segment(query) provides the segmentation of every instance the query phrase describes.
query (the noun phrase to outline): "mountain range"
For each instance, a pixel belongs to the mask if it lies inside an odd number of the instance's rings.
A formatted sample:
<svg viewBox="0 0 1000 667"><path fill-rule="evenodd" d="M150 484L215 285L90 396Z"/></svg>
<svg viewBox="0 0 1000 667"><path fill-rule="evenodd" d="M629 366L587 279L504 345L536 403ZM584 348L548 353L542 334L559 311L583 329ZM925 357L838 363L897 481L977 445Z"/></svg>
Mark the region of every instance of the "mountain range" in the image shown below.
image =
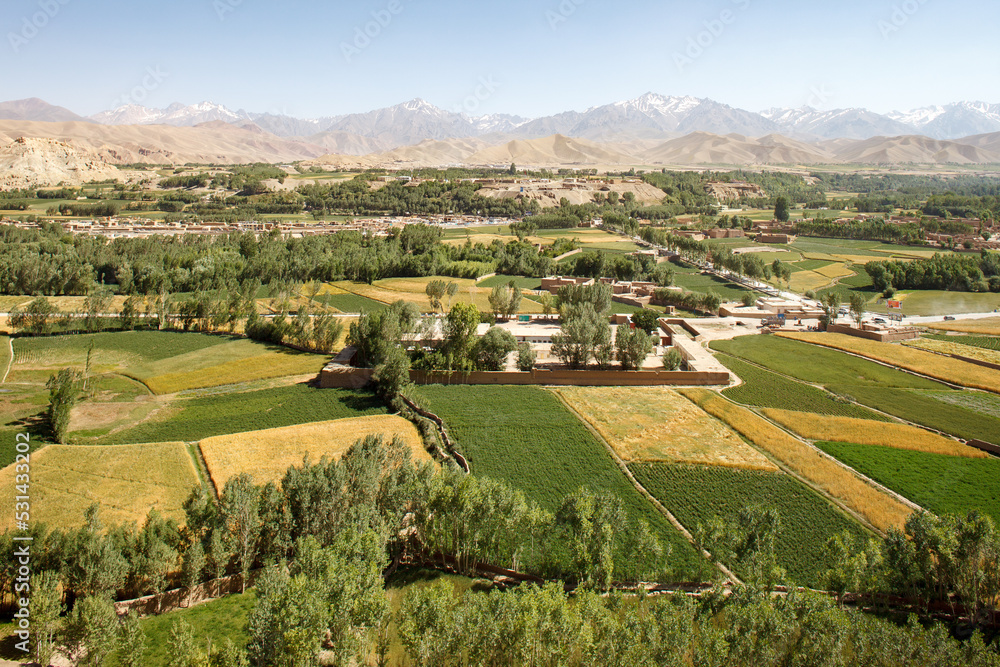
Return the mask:
<svg viewBox="0 0 1000 667"><path fill-rule="evenodd" d="M881 115L862 109L820 111L813 109L771 109L757 114L705 99L648 94L634 100L532 119L509 115L474 116L442 110L420 99L376 111L317 119L300 119L278 114L254 114L207 102L190 106L175 104L161 110L131 105L85 117L37 99L0 103L0 144L24 137L62 141L110 164L149 163L165 164L204 163L228 164L251 162L286 163L300 161L352 169L373 166L396 168L457 165L596 166L835 164L1000 164L1000 106L973 102ZM23 159L15 149L11 159Z"/></svg>

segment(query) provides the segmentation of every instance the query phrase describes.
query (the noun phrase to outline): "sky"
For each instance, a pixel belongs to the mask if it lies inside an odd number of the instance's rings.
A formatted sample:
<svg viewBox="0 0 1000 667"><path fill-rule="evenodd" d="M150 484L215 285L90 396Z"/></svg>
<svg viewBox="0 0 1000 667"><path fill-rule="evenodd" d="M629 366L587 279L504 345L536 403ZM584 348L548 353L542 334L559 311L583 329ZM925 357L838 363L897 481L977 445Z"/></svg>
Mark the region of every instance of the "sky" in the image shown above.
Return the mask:
<svg viewBox="0 0 1000 667"><path fill-rule="evenodd" d="M1000 23L1000 4L994 0L712 0L705 2L670 0L325 0L6 0L0 7L0 100L38 97L86 116L130 101L153 107L209 100L236 109L312 118L373 110L419 97L444 109L477 115L504 113L535 117L635 98L647 92L704 97L747 110L809 105L821 109L865 107L881 113L968 100L1000 103L1000 53L993 34Z"/></svg>

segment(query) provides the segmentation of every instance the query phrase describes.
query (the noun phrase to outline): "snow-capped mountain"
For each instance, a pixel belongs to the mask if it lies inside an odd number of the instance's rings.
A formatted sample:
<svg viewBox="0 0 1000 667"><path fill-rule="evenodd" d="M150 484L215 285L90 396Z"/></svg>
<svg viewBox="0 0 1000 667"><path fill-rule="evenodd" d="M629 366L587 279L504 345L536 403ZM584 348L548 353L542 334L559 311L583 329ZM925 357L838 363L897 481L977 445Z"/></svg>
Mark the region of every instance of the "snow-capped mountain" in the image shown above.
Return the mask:
<svg viewBox="0 0 1000 667"><path fill-rule="evenodd" d="M173 104L165 109L156 109L134 104L126 105L113 110L101 112L90 117L90 120L103 124L114 125L140 125L163 124L175 126L193 126L204 122L219 121L235 123L253 119L245 111L233 111L224 106L210 102L203 102L198 104L188 106L178 103Z"/></svg>
<svg viewBox="0 0 1000 667"><path fill-rule="evenodd" d="M817 137L825 139L847 138L852 139L865 139L877 136L895 136L913 133L914 127L864 109L856 108L821 111L807 106L796 109L771 109L764 111L761 115L775 123L782 132L807 137Z"/></svg>
<svg viewBox="0 0 1000 667"><path fill-rule="evenodd" d="M1000 104L990 104L980 101L956 103L944 106L932 106L908 112L892 112L887 116L913 127L921 134L938 139L950 139L973 135L1000 131Z"/></svg>

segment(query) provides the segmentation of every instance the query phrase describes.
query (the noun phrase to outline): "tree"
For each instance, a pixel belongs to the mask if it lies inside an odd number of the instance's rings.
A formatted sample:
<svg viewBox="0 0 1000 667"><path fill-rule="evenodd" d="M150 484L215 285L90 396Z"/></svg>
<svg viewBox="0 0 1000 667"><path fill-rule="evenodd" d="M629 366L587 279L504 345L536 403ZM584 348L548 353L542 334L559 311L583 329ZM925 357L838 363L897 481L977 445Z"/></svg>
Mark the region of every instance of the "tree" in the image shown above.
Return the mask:
<svg viewBox="0 0 1000 667"><path fill-rule="evenodd" d="M356 348L361 366L373 368L382 363L391 349L399 346L405 335L415 332L420 322L420 313L415 304L400 300L381 311L362 314L358 321L351 324L347 343Z"/></svg>
<svg viewBox="0 0 1000 667"><path fill-rule="evenodd" d="M524 242L529 237L535 234L537 230L537 225L529 219L525 219L525 220L514 222L509 225L510 231L517 237L520 242Z"/></svg>
<svg viewBox="0 0 1000 667"><path fill-rule="evenodd" d="M91 665L98 667L104 665L106 658L118 648L120 627L114 605L109 597L102 595L90 595L78 600L66 621L65 638L64 642L74 665Z"/></svg>
<svg viewBox="0 0 1000 667"><path fill-rule="evenodd" d="M697 539L712 555L717 562L736 564L743 573L744 580L753 585L762 587L769 590L786 575L778 564L776 550L778 535L781 531L781 518L777 510L760 507L746 507L741 509L736 517L725 521L716 518L706 526L699 526Z"/></svg>
<svg viewBox="0 0 1000 667"><path fill-rule="evenodd" d="M670 371L676 371L680 369L683 363L683 358L681 354L677 349L678 348L671 347L664 352L663 359L663 363L665 368Z"/></svg>
<svg viewBox="0 0 1000 667"><path fill-rule="evenodd" d="M78 371L67 368L50 377L46 384L50 398L47 414L48 423L55 441L61 444L65 443L72 409L78 400L80 375Z"/></svg>
<svg viewBox="0 0 1000 667"><path fill-rule="evenodd" d="M372 376L372 380L376 385L378 394L384 399L390 402L403 392L410 383L410 376L411 360L406 351L399 345L388 350L379 364L375 366Z"/></svg>
<svg viewBox="0 0 1000 667"><path fill-rule="evenodd" d="M856 321L858 328L861 328L865 314L867 303L867 301L861 293L856 292L852 292L850 296L850 310Z"/></svg>
<svg viewBox="0 0 1000 667"><path fill-rule="evenodd" d="M659 314L651 309L644 308L632 314L631 319L637 328L641 329L647 333L651 334L659 329Z"/></svg>
<svg viewBox="0 0 1000 667"><path fill-rule="evenodd" d="M235 544L242 577L242 591L245 592L247 577L256 557L257 544L261 530L260 503L260 493L249 473L242 473L226 481L220 501L220 512L230 540Z"/></svg>
<svg viewBox="0 0 1000 667"><path fill-rule="evenodd" d="M742 294L741 301L743 306L747 308L753 307L756 301L755 296L752 292L747 291Z"/></svg>
<svg viewBox="0 0 1000 667"><path fill-rule="evenodd" d="M202 661L200 652L196 645L192 627L186 621L176 620L171 625L168 642L168 656L167 667L197 667Z"/></svg>
<svg viewBox="0 0 1000 667"><path fill-rule="evenodd" d="M611 329L607 317L597 312L593 304L589 302L567 305L563 308L561 332L552 336L552 353L573 369L584 368L600 346L611 344Z"/></svg>
<svg viewBox="0 0 1000 667"><path fill-rule="evenodd" d="M783 196L779 196L776 200L775 211L774 213L775 219L781 222L788 222L790 218L789 207L789 203L787 198Z"/></svg>
<svg viewBox="0 0 1000 667"><path fill-rule="evenodd" d="M135 295L131 295L125 301L119 314L119 319L121 327L128 331L134 330L138 325L140 320L139 313L139 307L141 304L141 299Z"/></svg>
<svg viewBox="0 0 1000 667"><path fill-rule="evenodd" d="M512 162L508 170L508 174L511 175L516 175L517 173L517 169L516 164Z"/></svg>
<svg viewBox="0 0 1000 667"><path fill-rule="evenodd" d="M202 583L202 579L206 564L206 558L204 548L200 539L196 539L190 545L184 554L182 562L184 585L188 590L188 594L189 600L192 590Z"/></svg>
<svg viewBox="0 0 1000 667"><path fill-rule="evenodd" d="M447 292L448 287L444 280L432 280L425 286L425 292L428 297L431 306L435 311L439 310L443 311L443 299Z"/></svg>
<svg viewBox="0 0 1000 667"><path fill-rule="evenodd" d="M9 320L10 324L14 329L40 335L48 332L51 320L59 314L59 310L43 296L38 296L29 303L23 313L16 307L11 310Z"/></svg>
<svg viewBox="0 0 1000 667"><path fill-rule="evenodd" d="M447 317L444 327L445 340L444 350L450 361L449 367L453 370L467 370L471 365L471 354L474 342L474 338L480 322L480 315L476 306L470 303L457 303L452 308Z"/></svg>
<svg viewBox="0 0 1000 667"><path fill-rule="evenodd" d="M675 274L674 270L666 263L661 263L656 265L656 266L651 273L650 279L660 287L669 287L674 284Z"/></svg>
<svg viewBox="0 0 1000 667"><path fill-rule="evenodd" d="M613 580L615 547L622 526L626 524L626 515L620 499L611 493L604 492L596 494L586 489L581 489L564 499L556 514L556 524L564 528L571 537L571 555L573 567L584 586L606 590Z"/></svg>
<svg viewBox="0 0 1000 667"><path fill-rule="evenodd" d="M641 369L647 357L652 353L654 345L652 336L641 328L637 327L633 329L627 326L618 326L615 343L617 350L617 358L624 371L635 371Z"/></svg>
<svg viewBox="0 0 1000 667"><path fill-rule="evenodd" d="M104 316L109 310L113 297L113 293L111 289L103 285L95 285L92 286L90 291L84 302L84 311L85 315L84 322L85 329L92 332L101 330L103 327Z"/></svg>
<svg viewBox="0 0 1000 667"><path fill-rule="evenodd" d="M513 335L508 331L499 327L493 327L475 343L474 351L475 365L480 370L497 372L505 370L507 356L517 348L517 343Z"/></svg>
<svg viewBox="0 0 1000 667"><path fill-rule="evenodd" d="M530 371L534 368L536 361L536 354L529 343L525 342L520 342L517 347L517 367L519 371L526 372Z"/></svg>
<svg viewBox="0 0 1000 667"><path fill-rule="evenodd" d="M824 308L829 322L834 324L836 321L838 316L838 312L841 302L840 294L836 292L829 292L823 299Z"/></svg>
<svg viewBox="0 0 1000 667"><path fill-rule="evenodd" d="M120 618L120 647L117 659L122 667L142 667L148 663L144 656L146 645L146 635L139 621L138 615L131 611Z"/></svg>
<svg viewBox="0 0 1000 667"><path fill-rule="evenodd" d="M51 663L56 651L56 635L63 607L58 575L54 572L48 571L37 574L32 581L32 593L30 609L31 639L32 654L38 664L48 667Z"/></svg>

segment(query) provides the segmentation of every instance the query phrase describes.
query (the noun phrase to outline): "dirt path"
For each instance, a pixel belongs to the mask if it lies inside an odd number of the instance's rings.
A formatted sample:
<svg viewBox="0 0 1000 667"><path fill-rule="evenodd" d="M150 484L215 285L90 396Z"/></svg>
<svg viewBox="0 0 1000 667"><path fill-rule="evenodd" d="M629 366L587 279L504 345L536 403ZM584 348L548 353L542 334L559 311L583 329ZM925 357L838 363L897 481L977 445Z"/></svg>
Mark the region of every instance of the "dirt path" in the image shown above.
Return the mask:
<svg viewBox="0 0 1000 667"><path fill-rule="evenodd" d="M5 371L2 380L0 380L0 384L5 383L8 377L13 365L14 361L13 338L8 337L7 340L8 344L9 358L6 370Z"/></svg>
<svg viewBox="0 0 1000 667"><path fill-rule="evenodd" d="M557 396L562 404L601 442L626 477L641 494L678 530L700 554L711 562L713 556L707 551L699 548L693 536L668 509L645 488L637 480L611 445L574 407L567 402L564 396L557 392L550 392ZM731 571L721 563L714 563L721 573L735 584L742 584L741 580Z"/></svg>

